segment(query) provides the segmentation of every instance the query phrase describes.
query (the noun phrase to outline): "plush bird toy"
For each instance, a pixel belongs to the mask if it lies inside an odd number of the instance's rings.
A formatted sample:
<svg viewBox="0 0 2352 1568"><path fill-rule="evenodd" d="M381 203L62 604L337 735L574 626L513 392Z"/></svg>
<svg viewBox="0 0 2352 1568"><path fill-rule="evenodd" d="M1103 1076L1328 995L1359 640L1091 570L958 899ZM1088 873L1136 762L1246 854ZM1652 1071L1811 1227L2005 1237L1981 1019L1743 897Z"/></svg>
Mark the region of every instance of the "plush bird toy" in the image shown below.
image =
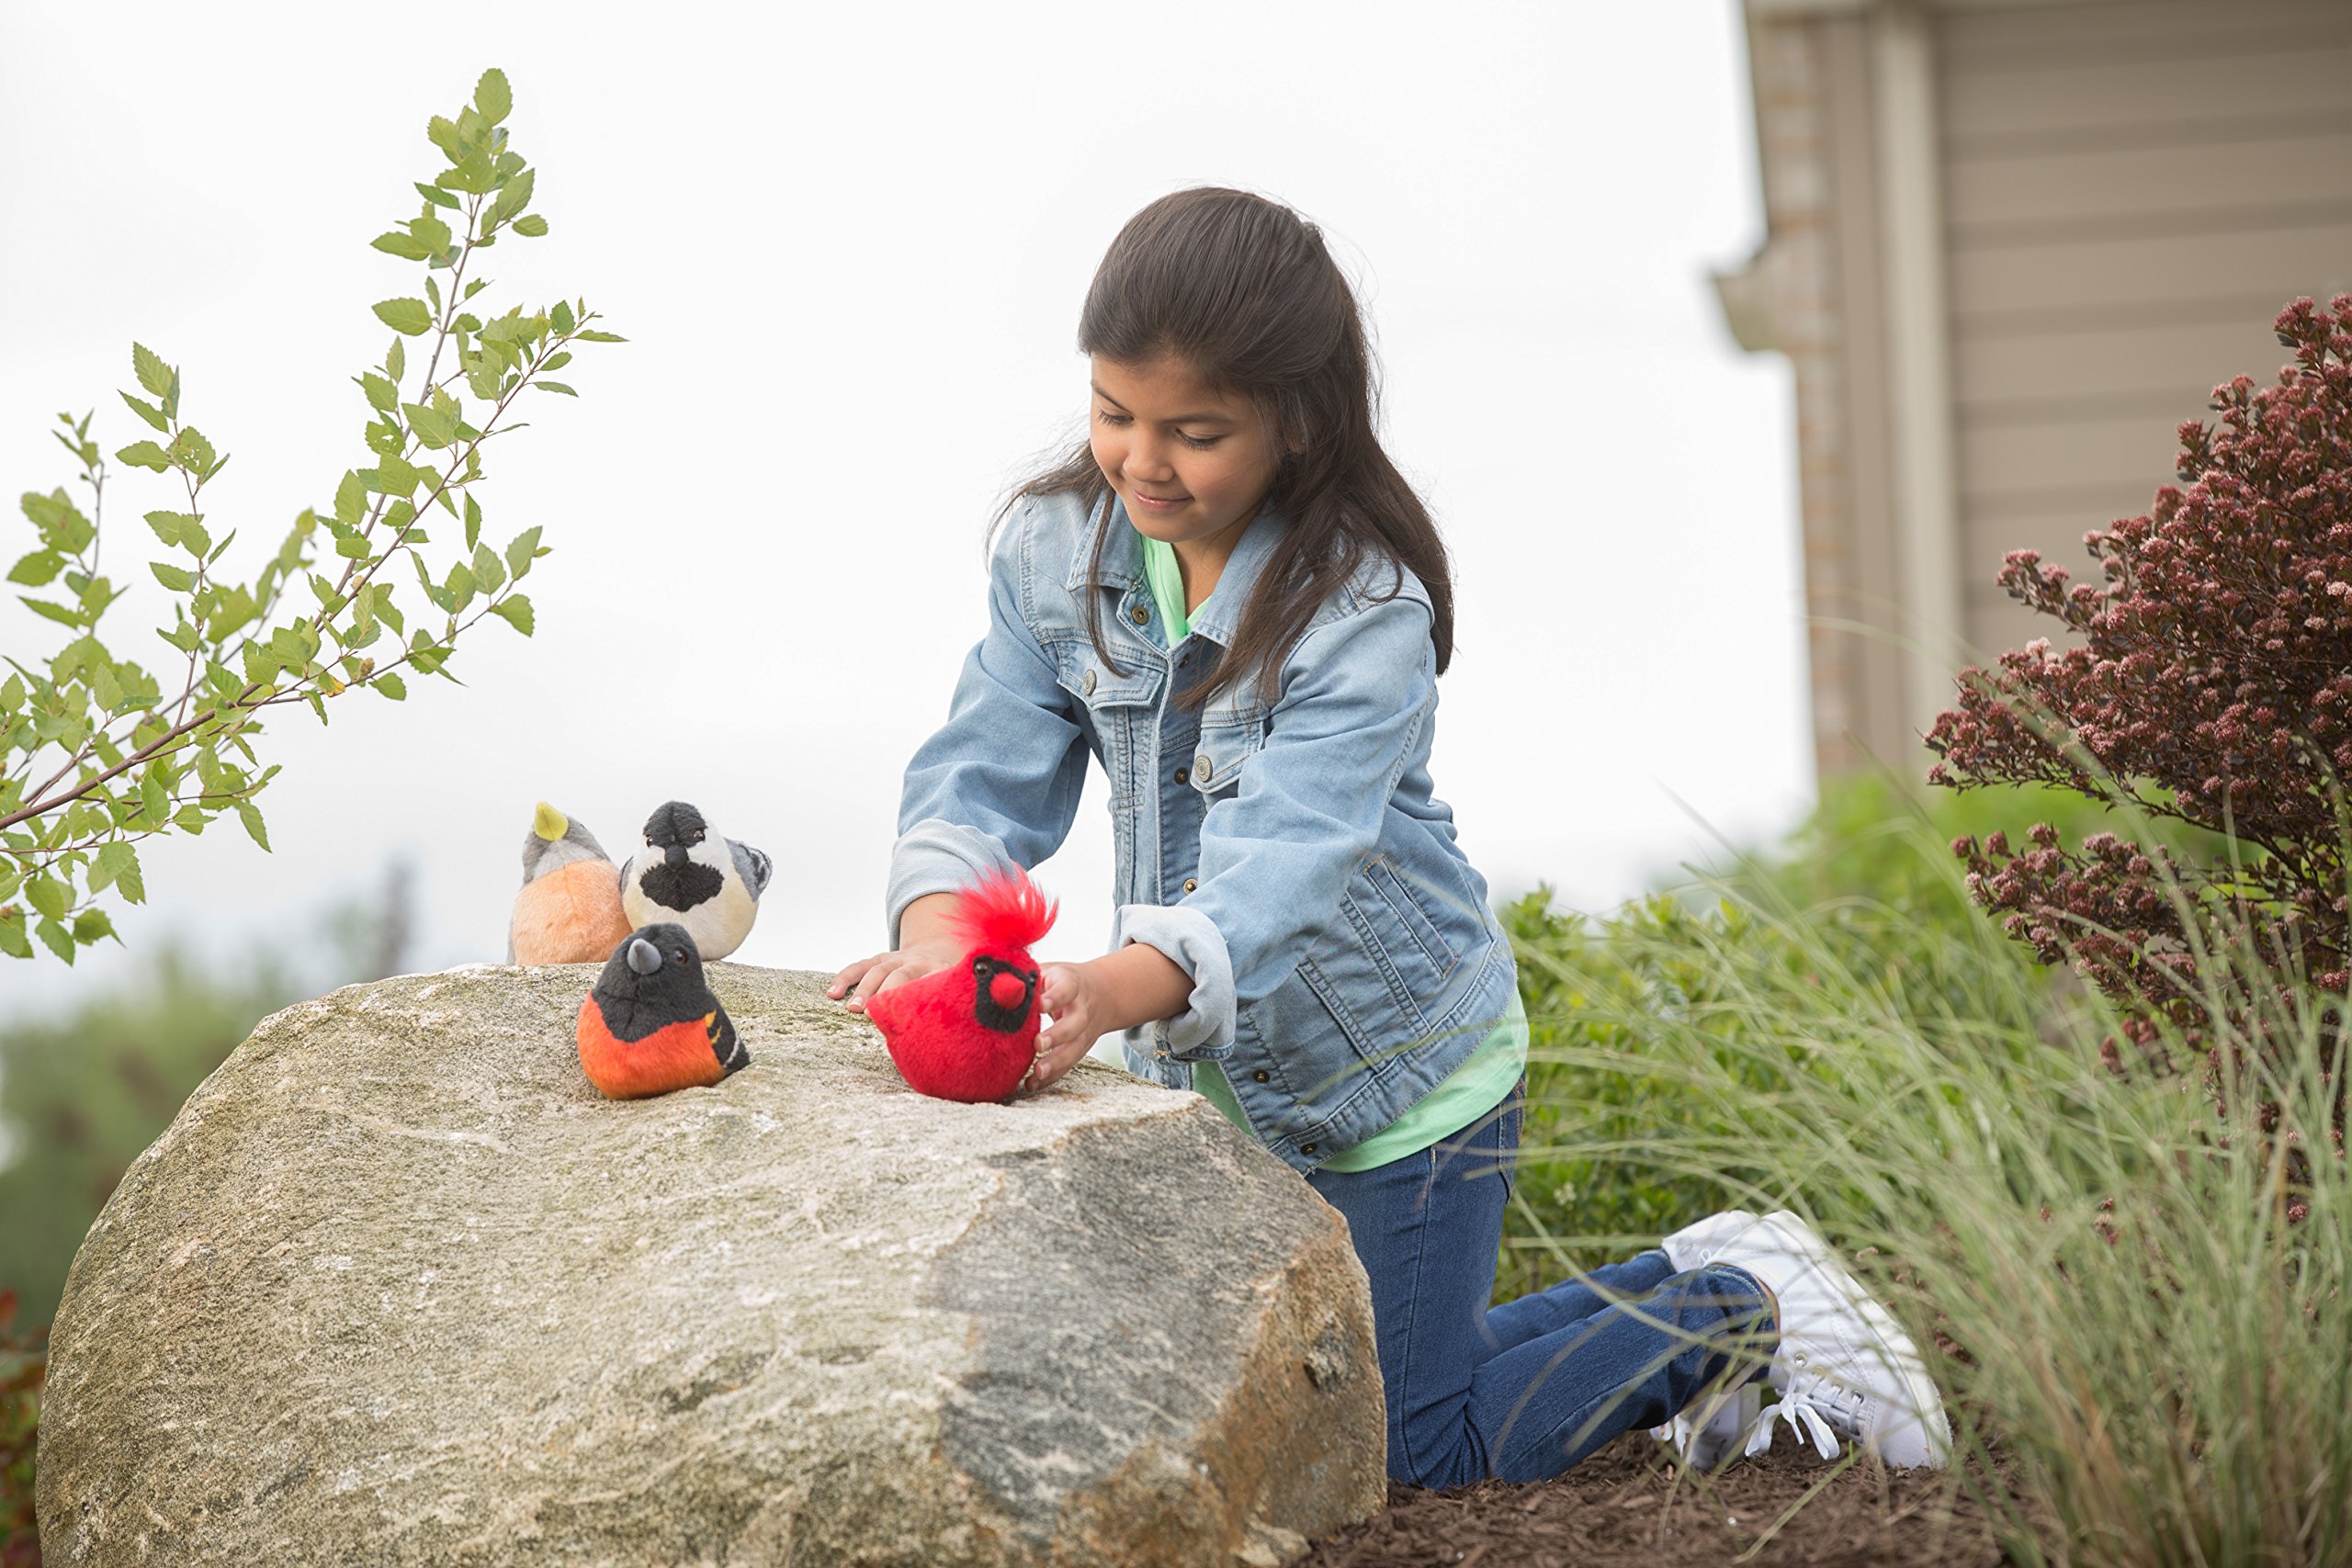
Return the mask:
<svg viewBox="0 0 2352 1568"><path fill-rule="evenodd" d="M711 833L696 807L673 800L657 808L645 825L642 845L621 870L621 904L629 920L638 925L666 921L684 925L707 960L723 959L742 944L756 917L758 900L771 878L771 862L763 852Z"/></svg>
<svg viewBox="0 0 2352 1568"><path fill-rule="evenodd" d="M582 1066L592 1082L610 1099L643 1098L687 1087L711 1087L751 1060L725 1011L707 986L696 944L682 926L663 922L647 926L628 935L613 954L578 1013L575 1032Z"/></svg>
<svg viewBox="0 0 2352 1568"><path fill-rule="evenodd" d="M631 921L622 909L619 871L586 828L542 800L537 806L533 826L523 843L524 883L512 909L507 962L532 964L602 962L631 931Z"/></svg>
<svg viewBox="0 0 2352 1568"><path fill-rule="evenodd" d="M1012 1097L1033 1065L1039 1025L1036 1005L1040 969L1028 950L1050 930L1057 908L1017 869L989 874L963 891L956 922L969 945L957 965L870 996L865 1009L882 1033L890 1056L909 1086L924 1095L965 1102L1004 1101Z"/></svg>

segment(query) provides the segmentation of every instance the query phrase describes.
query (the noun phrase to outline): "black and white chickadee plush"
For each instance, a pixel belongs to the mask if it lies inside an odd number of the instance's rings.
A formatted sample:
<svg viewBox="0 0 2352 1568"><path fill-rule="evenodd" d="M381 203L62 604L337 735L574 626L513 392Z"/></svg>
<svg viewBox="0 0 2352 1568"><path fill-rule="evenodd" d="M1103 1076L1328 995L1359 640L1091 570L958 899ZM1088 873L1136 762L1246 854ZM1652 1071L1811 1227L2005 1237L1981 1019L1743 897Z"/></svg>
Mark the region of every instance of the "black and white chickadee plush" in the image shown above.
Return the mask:
<svg viewBox="0 0 2352 1568"><path fill-rule="evenodd" d="M634 928L667 922L684 926L706 962L724 958L742 944L756 918L758 901L771 877L771 862L764 852L711 832L698 809L684 802L671 801L659 807L646 822L641 845L622 868L621 893L623 909Z"/></svg>

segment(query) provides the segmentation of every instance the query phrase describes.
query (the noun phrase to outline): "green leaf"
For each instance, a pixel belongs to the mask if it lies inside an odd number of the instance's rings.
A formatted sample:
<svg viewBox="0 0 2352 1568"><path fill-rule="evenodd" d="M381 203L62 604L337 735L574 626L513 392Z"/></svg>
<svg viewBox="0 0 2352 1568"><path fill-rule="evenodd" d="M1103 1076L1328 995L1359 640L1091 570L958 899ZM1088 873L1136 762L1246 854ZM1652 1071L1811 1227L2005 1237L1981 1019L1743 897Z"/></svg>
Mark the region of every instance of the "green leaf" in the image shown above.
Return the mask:
<svg viewBox="0 0 2352 1568"><path fill-rule="evenodd" d="M200 558L212 547L209 534L194 516L183 516L180 527L180 544L193 555Z"/></svg>
<svg viewBox="0 0 2352 1568"><path fill-rule="evenodd" d="M425 474L399 457L388 456L381 459L376 472L378 489L386 494L401 498L409 497L425 478Z"/></svg>
<svg viewBox="0 0 2352 1568"><path fill-rule="evenodd" d="M410 234L397 230L391 230L380 234L370 243L374 249L405 259L424 260L433 254L425 244Z"/></svg>
<svg viewBox="0 0 2352 1568"><path fill-rule="evenodd" d="M448 416L424 404L411 402L402 405L402 411L408 418L410 429L427 448L437 450L448 447L456 439L454 423Z"/></svg>
<svg viewBox="0 0 2352 1568"><path fill-rule="evenodd" d="M64 563L64 556L55 551L35 551L20 558L12 569L7 577L8 581L28 586L42 586L55 579Z"/></svg>
<svg viewBox="0 0 2352 1568"><path fill-rule="evenodd" d="M433 314L423 300L409 297L379 301L373 308L378 318L399 333L409 336L420 335L432 328Z"/></svg>
<svg viewBox="0 0 2352 1568"><path fill-rule="evenodd" d="M421 182L413 182L414 187L426 201L435 206L450 209L456 209L460 206L455 197L438 188Z"/></svg>
<svg viewBox="0 0 2352 1568"><path fill-rule="evenodd" d="M415 239L434 255L441 255L450 248L454 237L449 225L428 212L410 221L410 229Z"/></svg>
<svg viewBox="0 0 2352 1568"><path fill-rule="evenodd" d="M379 412L390 413L399 404L399 395L397 386L387 378L368 371L358 378L369 405Z"/></svg>
<svg viewBox="0 0 2352 1568"><path fill-rule="evenodd" d="M484 71L478 82L473 99L474 107L487 125L494 126L505 118L512 109L512 94L507 79L502 70L493 67Z"/></svg>
<svg viewBox="0 0 2352 1568"><path fill-rule="evenodd" d="M584 329L574 335L580 341L605 343L625 343L629 341L622 335L604 331Z"/></svg>
<svg viewBox="0 0 2352 1568"><path fill-rule="evenodd" d="M482 513L475 497L468 491L464 500L464 518L466 543L469 549L475 547L479 541Z"/></svg>
<svg viewBox="0 0 2352 1568"><path fill-rule="evenodd" d="M571 387L563 383L548 380L540 380L533 384L541 390L577 398L577 392Z"/></svg>
<svg viewBox="0 0 2352 1568"><path fill-rule="evenodd" d="M170 460L163 447L152 441L141 441L119 449L115 455L118 460L130 466L148 468L158 473L164 472L170 465Z"/></svg>
<svg viewBox="0 0 2352 1568"><path fill-rule="evenodd" d="M46 946L70 966L74 962L75 951L73 938L69 931L56 920L44 919L36 926L36 934Z"/></svg>
<svg viewBox="0 0 2352 1568"><path fill-rule="evenodd" d="M576 324L572 311L568 302L560 300L551 309L549 314L550 322L558 334L567 334L572 332Z"/></svg>
<svg viewBox="0 0 2352 1568"><path fill-rule="evenodd" d="M490 209L488 216L492 223L504 222L527 207L535 187L535 172L526 168L519 172L500 189Z"/></svg>
<svg viewBox="0 0 2352 1568"><path fill-rule="evenodd" d="M517 579L525 575L538 551L541 527L535 525L517 535L505 549L504 558L511 576Z"/></svg>
<svg viewBox="0 0 2352 1568"><path fill-rule="evenodd" d="M168 432L169 421L161 409L131 395L126 391L119 394L129 407L152 427L160 432Z"/></svg>
<svg viewBox="0 0 2352 1568"><path fill-rule="evenodd" d="M127 841L118 840L104 845L98 852L98 862L106 870L107 877L126 902L135 905L144 903L143 875L133 846Z"/></svg>
<svg viewBox="0 0 2352 1568"><path fill-rule="evenodd" d="M52 919L62 919L71 902L71 890L65 883L44 873L35 874L27 884L23 891L26 898L35 910Z"/></svg>
<svg viewBox="0 0 2352 1568"><path fill-rule="evenodd" d="M443 117L434 116L428 120L427 130L428 139L454 163L459 159L461 143L457 124Z"/></svg>
<svg viewBox="0 0 2352 1568"><path fill-rule="evenodd" d="M93 944L103 938L115 937L119 946L119 939L111 924L109 917L102 910L92 908L84 910L76 917L72 929L75 942L85 945Z"/></svg>
<svg viewBox="0 0 2352 1568"><path fill-rule="evenodd" d="M511 594L492 605L492 612L506 621L526 637L533 634L535 620L532 605L526 595L518 592Z"/></svg>
<svg viewBox="0 0 2352 1568"><path fill-rule="evenodd" d="M372 678L372 687L391 700L398 701L404 700L406 695L405 684L397 674L389 671Z"/></svg>
<svg viewBox="0 0 2352 1568"><path fill-rule="evenodd" d="M397 383L404 375L404 346L397 336L390 346L384 364L385 374Z"/></svg>
<svg viewBox="0 0 2352 1568"><path fill-rule="evenodd" d="M347 527L356 527L364 515L366 502L366 486L356 472L347 470L337 486L334 501L334 514L338 522Z"/></svg>
<svg viewBox="0 0 2352 1568"><path fill-rule="evenodd" d="M475 580L483 592L494 592L505 581L506 573L498 556L484 544L476 547L470 562Z"/></svg>
<svg viewBox="0 0 2352 1568"><path fill-rule="evenodd" d="M535 213L527 213L514 220L511 227L515 233L527 237L544 237L548 231L548 220L542 216Z"/></svg>
<svg viewBox="0 0 2352 1568"><path fill-rule="evenodd" d="M30 959L33 951L26 931L22 910L14 910L0 915L0 953L21 959Z"/></svg>
<svg viewBox="0 0 2352 1568"><path fill-rule="evenodd" d="M161 358L144 346L135 343L131 348L135 376L143 389L160 399L171 391L175 373Z"/></svg>
<svg viewBox="0 0 2352 1568"><path fill-rule="evenodd" d="M192 515L160 510L144 513L144 519L162 544L168 547L175 547L180 543L186 525L196 521Z"/></svg>
<svg viewBox="0 0 2352 1568"><path fill-rule="evenodd" d="M194 583L194 575L192 571L157 561L150 563L152 571L158 581L168 590L175 592L187 592Z"/></svg>
<svg viewBox="0 0 2352 1568"><path fill-rule="evenodd" d="M236 809L248 833L260 847L268 852L270 847L262 816L257 807L250 801L239 802Z"/></svg>
<svg viewBox="0 0 2352 1568"><path fill-rule="evenodd" d="M45 618L70 626L79 627L85 624L85 617L77 612L50 602L21 598L20 602Z"/></svg>

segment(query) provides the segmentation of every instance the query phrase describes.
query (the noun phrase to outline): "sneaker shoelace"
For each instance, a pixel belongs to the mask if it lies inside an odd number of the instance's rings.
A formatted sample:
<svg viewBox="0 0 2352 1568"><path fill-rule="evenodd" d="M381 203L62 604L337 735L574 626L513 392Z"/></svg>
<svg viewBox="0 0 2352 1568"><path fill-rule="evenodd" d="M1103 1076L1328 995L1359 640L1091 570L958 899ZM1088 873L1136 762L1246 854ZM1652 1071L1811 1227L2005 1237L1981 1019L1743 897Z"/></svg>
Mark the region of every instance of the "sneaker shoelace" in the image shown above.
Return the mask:
<svg viewBox="0 0 2352 1568"><path fill-rule="evenodd" d="M1786 1420L1803 1441L1810 1441L1825 1460L1837 1459L1844 1438L1860 1438L1866 1395L1819 1371L1792 1372L1778 1402L1763 1409L1746 1443L1745 1453L1751 1458L1770 1450L1779 1420Z"/></svg>

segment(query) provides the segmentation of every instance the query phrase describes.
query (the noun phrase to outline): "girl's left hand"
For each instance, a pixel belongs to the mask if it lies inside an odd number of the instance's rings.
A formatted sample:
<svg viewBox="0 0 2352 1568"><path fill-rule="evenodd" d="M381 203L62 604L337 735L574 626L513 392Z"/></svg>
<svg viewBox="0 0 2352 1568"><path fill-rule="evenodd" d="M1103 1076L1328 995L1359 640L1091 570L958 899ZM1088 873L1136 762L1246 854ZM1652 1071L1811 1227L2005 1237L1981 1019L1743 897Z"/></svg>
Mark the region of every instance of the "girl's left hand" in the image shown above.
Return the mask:
<svg viewBox="0 0 2352 1568"><path fill-rule="evenodd" d="M1042 1091L1069 1072L1109 1027L1102 997L1091 964L1050 964L1041 966L1037 1008L1046 1020L1036 1039L1036 1061L1023 1084L1023 1092Z"/></svg>

